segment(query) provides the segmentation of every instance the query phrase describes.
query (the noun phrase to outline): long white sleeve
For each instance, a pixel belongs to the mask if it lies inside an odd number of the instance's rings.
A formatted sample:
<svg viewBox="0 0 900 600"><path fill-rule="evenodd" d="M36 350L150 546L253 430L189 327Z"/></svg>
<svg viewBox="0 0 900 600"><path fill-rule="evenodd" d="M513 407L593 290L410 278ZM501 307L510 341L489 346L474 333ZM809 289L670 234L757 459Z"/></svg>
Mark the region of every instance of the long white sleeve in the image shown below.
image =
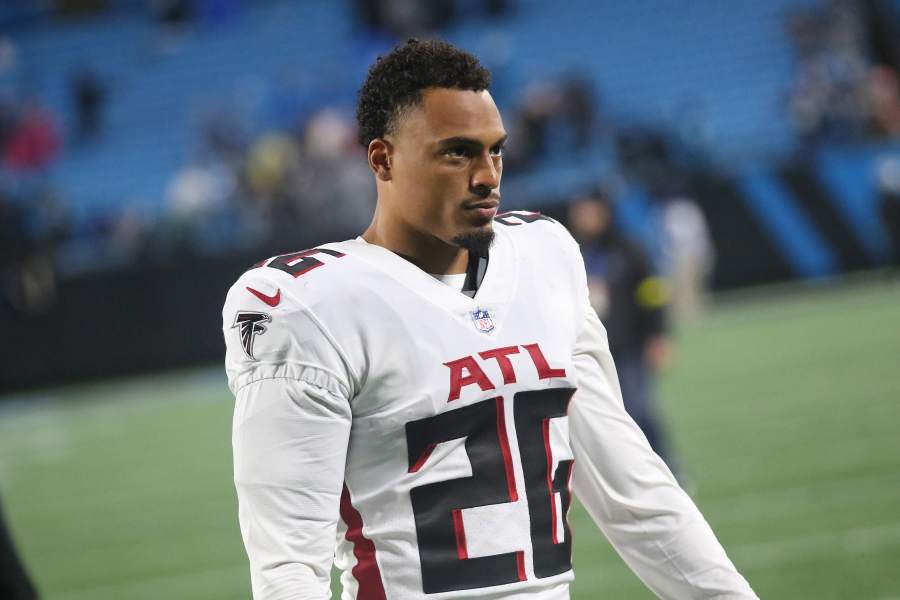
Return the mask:
<svg viewBox="0 0 900 600"><path fill-rule="evenodd" d="M591 307L586 305L585 323L576 345L575 362L579 383L569 414L571 437L575 459L573 482L575 494L620 555L641 580L659 597L683 600L690 598L743 599L757 598L747 582L737 571L690 497L680 488L666 465L650 448L644 435L625 411L604 328Z"/></svg>
<svg viewBox="0 0 900 600"><path fill-rule="evenodd" d="M237 391L233 430L234 476L238 496L241 531L250 562L253 596L255 600L305 600L330 598L329 584L351 418L348 400L329 391L295 379L276 377L251 382Z"/></svg>

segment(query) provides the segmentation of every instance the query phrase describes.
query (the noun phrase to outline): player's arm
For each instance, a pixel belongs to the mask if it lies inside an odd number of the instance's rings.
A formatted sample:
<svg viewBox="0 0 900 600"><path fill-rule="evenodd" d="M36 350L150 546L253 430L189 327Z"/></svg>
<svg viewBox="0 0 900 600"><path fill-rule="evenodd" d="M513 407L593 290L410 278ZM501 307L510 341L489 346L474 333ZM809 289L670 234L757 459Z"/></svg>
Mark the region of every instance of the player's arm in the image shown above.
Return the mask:
<svg viewBox="0 0 900 600"><path fill-rule="evenodd" d="M269 309L246 291L247 276L232 288L223 313L229 381L236 398L233 431L234 478L238 499L241 531L250 563L254 600L296 600L330 598L330 576L351 420L348 385L341 373L341 358L312 314L281 290L278 306ZM240 332L238 313L246 315L249 309L263 314L262 330ZM258 278L248 286L270 296L274 289L273 282ZM247 336L254 337L249 354Z"/></svg>
<svg viewBox="0 0 900 600"><path fill-rule="evenodd" d="M303 381L287 379L263 379L238 390L233 432L234 477L238 498L241 530L251 567L253 597L257 600L300 600L330 597L330 577L351 415L346 400Z"/></svg>
<svg viewBox="0 0 900 600"><path fill-rule="evenodd" d="M579 382L569 413L570 429L575 459L573 482L575 494L627 564L649 588L661 598L683 599L687 598L748 599L757 597L746 581L737 571L690 497L680 488L666 465L651 449L644 435L625 411L612 358L609 352L605 330L591 307L585 302L583 327L578 339L574 359Z"/></svg>

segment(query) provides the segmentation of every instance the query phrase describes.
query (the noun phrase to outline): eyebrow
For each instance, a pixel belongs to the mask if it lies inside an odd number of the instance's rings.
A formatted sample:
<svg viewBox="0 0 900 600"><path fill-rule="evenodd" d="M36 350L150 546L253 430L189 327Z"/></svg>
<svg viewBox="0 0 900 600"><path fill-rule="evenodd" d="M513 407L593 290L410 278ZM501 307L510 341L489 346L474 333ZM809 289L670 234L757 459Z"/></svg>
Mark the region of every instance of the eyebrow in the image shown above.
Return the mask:
<svg viewBox="0 0 900 600"><path fill-rule="evenodd" d="M439 141L437 146L446 147L454 145L460 145L472 147L481 148L482 144L479 140L462 136L454 136L456 137L447 138ZM491 145L491 147L504 144L508 138L508 134L504 134L498 141Z"/></svg>

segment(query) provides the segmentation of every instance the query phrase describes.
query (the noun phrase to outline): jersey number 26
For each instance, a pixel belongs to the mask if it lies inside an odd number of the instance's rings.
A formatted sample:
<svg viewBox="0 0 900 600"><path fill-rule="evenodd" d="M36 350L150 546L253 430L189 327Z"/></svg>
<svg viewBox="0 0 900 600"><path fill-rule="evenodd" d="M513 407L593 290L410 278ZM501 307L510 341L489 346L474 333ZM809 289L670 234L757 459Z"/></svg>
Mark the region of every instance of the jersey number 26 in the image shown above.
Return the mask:
<svg viewBox="0 0 900 600"><path fill-rule="evenodd" d="M462 438L471 467L472 476L416 486L410 491L416 526L424 592L434 593L495 586L526 580L524 552L520 551L477 557L468 557L462 514L463 509L517 501L519 496L514 474L505 422L503 397L485 400L431 417L407 423L406 432L410 473L417 472L422 467L437 444ZM571 568L571 538L565 518L571 502L569 486L573 460L560 460L554 473L550 439L550 419L565 416L574 388L553 388L544 390L518 392L513 397L513 415L524 477L524 490L527 497L534 573L538 579L566 572ZM561 522L564 532L557 530Z"/></svg>

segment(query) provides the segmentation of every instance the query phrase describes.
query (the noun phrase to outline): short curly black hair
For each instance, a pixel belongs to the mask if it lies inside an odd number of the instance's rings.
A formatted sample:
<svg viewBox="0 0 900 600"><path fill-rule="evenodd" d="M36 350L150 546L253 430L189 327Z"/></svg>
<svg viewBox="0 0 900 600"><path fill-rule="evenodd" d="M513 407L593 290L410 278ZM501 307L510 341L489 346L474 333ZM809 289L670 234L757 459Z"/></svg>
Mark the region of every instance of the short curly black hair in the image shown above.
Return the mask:
<svg viewBox="0 0 900 600"><path fill-rule="evenodd" d="M477 91L487 90L490 85L490 73L481 65L476 57L446 42L435 40L422 41L415 39L409 39L385 56L379 57L371 67L359 93L357 109L358 141L366 149L373 139L380 138L392 132L402 111L422 102L423 91L429 88L446 88Z"/></svg>

